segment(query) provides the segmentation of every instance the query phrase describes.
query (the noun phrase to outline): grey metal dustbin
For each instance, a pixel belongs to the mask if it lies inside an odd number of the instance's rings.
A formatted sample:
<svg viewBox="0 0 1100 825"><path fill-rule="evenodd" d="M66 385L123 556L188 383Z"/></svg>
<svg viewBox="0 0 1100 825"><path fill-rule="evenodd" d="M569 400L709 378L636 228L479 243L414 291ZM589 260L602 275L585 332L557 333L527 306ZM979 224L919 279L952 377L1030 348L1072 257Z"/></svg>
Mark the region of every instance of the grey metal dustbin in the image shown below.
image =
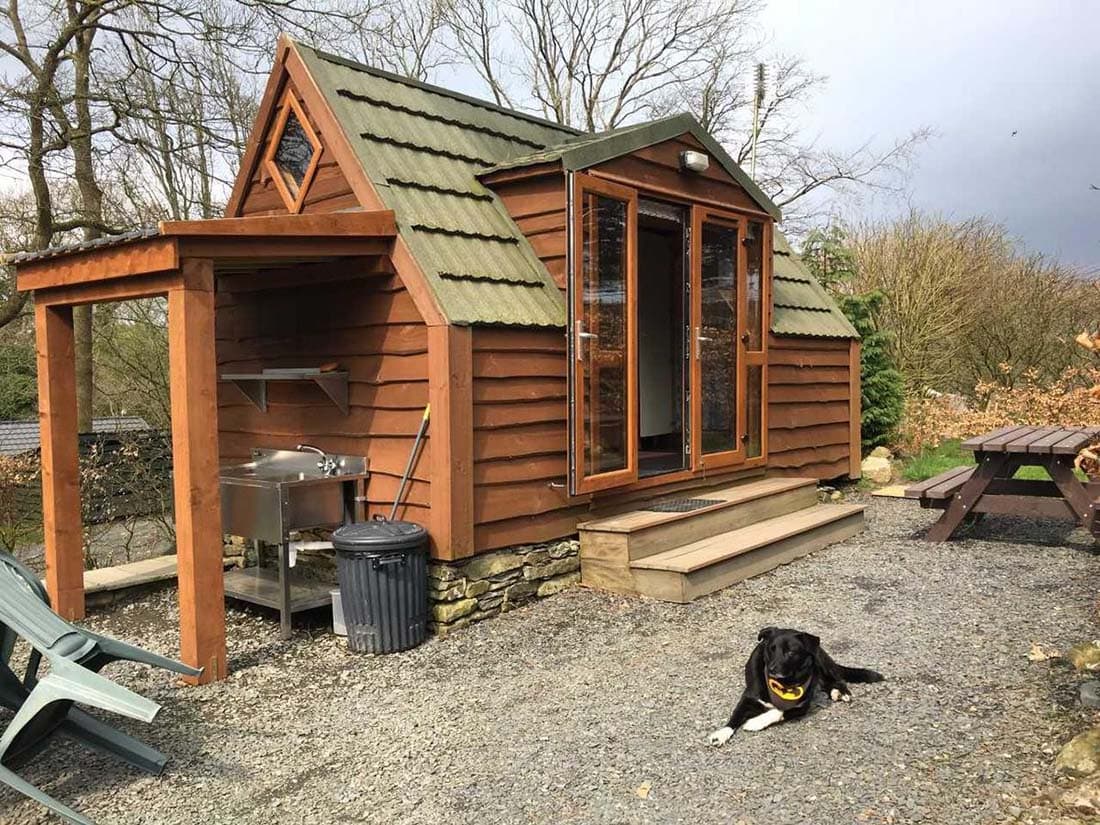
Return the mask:
<svg viewBox="0 0 1100 825"><path fill-rule="evenodd" d="M333 533L332 542L335 549L349 649L359 652L386 653L401 651L417 646L426 639L428 622L427 569L427 530L413 522L376 520L342 526Z"/></svg>

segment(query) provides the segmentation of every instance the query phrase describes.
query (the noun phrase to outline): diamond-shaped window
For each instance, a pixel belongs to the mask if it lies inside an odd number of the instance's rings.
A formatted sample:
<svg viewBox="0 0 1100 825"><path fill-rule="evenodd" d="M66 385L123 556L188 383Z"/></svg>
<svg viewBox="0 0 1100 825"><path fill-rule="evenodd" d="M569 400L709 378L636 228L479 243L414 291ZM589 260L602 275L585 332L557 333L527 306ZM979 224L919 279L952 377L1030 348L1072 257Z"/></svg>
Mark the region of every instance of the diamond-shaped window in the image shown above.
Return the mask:
<svg viewBox="0 0 1100 825"><path fill-rule="evenodd" d="M315 152L315 149L295 112L291 111L288 117L281 137L273 157L274 162L288 184L292 183L296 188L300 188L304 180Z"/></svg>
<svg viewBox="0 0 1100 825"><path fill-rule="evenodd" d="M289 211L293 213L300 210L307 189L316 170L322 146L293 96L288 94L285 98L276 126L280 138L270 144L265 159L267 167Z"/></svg>

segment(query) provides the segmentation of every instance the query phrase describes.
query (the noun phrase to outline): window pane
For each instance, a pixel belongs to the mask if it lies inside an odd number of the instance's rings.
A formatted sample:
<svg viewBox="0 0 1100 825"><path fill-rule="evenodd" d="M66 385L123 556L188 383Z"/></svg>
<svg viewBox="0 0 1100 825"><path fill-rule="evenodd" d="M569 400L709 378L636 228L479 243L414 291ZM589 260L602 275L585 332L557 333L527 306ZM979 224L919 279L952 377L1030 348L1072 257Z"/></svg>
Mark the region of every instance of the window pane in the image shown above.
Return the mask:
<svg viewBox="0 0 1100 825"><path fill-rule="evenodd" d="M736 289L737 229L704 223L701 242L701 325L697 332L701 373L702 407L701 443L704 454L737 450L736 425L737 364L737 294Z"/></svg>
<svg viewBox="0 0 1100 825"><path fill-rule="evenodd" d="M582 374L584 451L583 475L590 476L626 468L628 463L627 399L627 266L626 251L627 203L591 193L584 193L583 198L582 225L582 305L577 338Z"/></svg>
<svg viewBox="0 0 1100 825"><path fill-rule="evenodd" d="M764 316L763 291L763 248L764 224L757 222L750 222L748 228L746 295L746 331L749 337L746 348L751 351L759 351L763 349L763 324Z"/></svg>
<svg viewBox="0 0 1100 825"><path fill-rule="evenodd" d="M747 411L747 420L746 429L748 437L746 447L746 458L754 458L762 455L763 385L763 366L748 366L747 371L747 385L746 389Z"/></svg>
<svg viewBox="0 0 1100 825"><path fill-rule="evenodd" d="M282 173L286 181L295 189L301 186L314 154L314 147L294 111L291 110L273 158L275 164Z"/></svg>

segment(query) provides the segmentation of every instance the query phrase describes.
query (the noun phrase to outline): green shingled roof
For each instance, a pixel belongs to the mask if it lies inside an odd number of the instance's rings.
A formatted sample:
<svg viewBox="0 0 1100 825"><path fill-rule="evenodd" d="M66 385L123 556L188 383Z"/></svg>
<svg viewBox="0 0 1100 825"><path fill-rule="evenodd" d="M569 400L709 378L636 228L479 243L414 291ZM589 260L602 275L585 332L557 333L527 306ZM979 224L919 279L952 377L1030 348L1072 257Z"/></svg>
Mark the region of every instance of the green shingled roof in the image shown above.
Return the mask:
<svg viewBox="0 0 1100 825"><path fill-rule="evenodd" d="M763 207L778 216L775 206L689 114L591 135L450 91L370 68L296 43L297 49L386 206L395 212L399 228L446 317L451 323L565 327L566 311L563 295L495 194L477 180L486 171L560 160L566 168L581 168L687 132L694 134ZM855 331L776 232L774 333L853 338Z"/></svg>
<svg viewBox="0 0 1100 825"><path fill-rule="evenodd" d="M830 296L793 251L782 233L775 231L774 235L772 332L778 335L838 338L860 338L857 332Z"/></svg>
<svg viewBox="0 0 1100 825"><path fill-rule="evenodd" d="M561 292L495 195L478 181L475 175L502 161L563 140L576 132L423 84L378 71L298 45L304 62L329 104L386 206L394 210L400 231L426 277L446 319L457 324L507 324L525 326L565 326L565 305Z"/></svg>
<svg viewBox="0 0 1100 825"><path fill-rule="evenodd" d="M685 134L691 134L704 145L707 151L741 186L757 204L777 220L781 218L780 210L714 139L706 131L694 116L686 112L672 116L591 135L577 137L555 146L498 164L489 172L561 160L563 167L570 170L584 169Z"/></svg>

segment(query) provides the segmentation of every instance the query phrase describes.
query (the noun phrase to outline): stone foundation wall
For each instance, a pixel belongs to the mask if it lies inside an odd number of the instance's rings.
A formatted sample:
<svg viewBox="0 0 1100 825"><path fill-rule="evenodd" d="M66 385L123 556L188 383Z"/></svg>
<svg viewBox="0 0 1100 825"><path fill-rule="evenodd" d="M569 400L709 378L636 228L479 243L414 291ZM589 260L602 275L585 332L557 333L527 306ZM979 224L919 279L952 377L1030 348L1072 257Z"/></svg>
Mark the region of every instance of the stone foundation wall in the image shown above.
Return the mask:
<svg viewBox="0 0 1100 825"><path fill-rule="evenodd" d="M434 632L441 635L515 608L536 599L553 595L579 582L580 578L579 544L578 540L562 540L543 544L519 546L478 556L463 562L434 562L429 565L429 590Z"/></svg>
<svg viewBox="0 0 1100 825"><path fill-rule="evenodd" d="M489 617L508 611L537 599L556 594L580 581L579 541L571 539L539 544L518 546L477 556L460 562L430 562L428 569L429 599L433 632L443 635ZM296 574L336 583L336 574L333 550L315 551L302 551L297 560ZM226 536L224 551L227 561L239 568L256 564L255 552L250 543L238 537ZM273 562L274 548L268 548L264 555L265 567Z"/></svg>

